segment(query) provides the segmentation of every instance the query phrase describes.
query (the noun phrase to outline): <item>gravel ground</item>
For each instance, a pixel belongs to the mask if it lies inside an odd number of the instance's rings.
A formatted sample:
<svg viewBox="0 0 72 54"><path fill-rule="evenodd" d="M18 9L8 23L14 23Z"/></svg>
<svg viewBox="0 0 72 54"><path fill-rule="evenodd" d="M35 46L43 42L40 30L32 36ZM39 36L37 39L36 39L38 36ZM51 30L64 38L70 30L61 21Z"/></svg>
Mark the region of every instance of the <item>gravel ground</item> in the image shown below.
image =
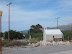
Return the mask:
<svg viewBox="0 0 72 54"><path fill-rule="evenodd" d="M72 54L72 45L63 45L59 46L43 46L32 48L29 47L25 48L18 47L12 48L4 48L4 51L3 49L2 54L65 54L63 53L68 54Z"/></svg>

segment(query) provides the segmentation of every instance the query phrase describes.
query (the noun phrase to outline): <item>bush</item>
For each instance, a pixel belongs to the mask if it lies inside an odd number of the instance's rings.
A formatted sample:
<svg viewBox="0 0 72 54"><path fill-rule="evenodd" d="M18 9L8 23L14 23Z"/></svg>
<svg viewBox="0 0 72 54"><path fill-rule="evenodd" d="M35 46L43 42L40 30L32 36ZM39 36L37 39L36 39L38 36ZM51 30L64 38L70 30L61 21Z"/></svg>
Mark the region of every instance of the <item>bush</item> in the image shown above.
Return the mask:
<svg viewBox="0 0 72 54"><path fill-rule="evenodd" d="M35 38L39 40L42 40L43 38L43 33L30 33L31 37L31 38ZM29 39L29 34L27 33L25 34L24 34L26 39Z"/></svg>
<svg viewBox="0 0 72 54"><path fill-rule="evenodd" d="M23 35L22 33L16 31L10 30L10 40L17 39L22 39ZM8 39L8 31L3 33L5 34L5 35L4 39Z"/></svg>
<svg viewBox="0 0 72 54"><path fill-rule="evenodd" d="M31 33L32 38L37 38L38 40L42 40L43 38L43 33Z"/></svg>
<svg viewBox="0 0 72 54"><path fill-rule="evenodd" d="M62 31L64 36L64 40L72 40L72 30L64 30Z"/></svg>

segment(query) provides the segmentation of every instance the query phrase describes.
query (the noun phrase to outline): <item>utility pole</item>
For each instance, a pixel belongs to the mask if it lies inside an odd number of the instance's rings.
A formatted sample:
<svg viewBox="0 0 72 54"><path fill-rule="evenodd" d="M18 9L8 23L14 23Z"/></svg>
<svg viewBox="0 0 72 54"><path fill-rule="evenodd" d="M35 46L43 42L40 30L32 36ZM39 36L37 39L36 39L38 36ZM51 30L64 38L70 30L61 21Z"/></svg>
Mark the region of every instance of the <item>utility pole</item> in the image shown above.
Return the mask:
<svg viewBox="0 0 72 54"><path fill-rule="evenodd" d="M8 12L8 43L10 40L10 6L12 3L10 1L10 3L6 5L9 7Z"/></svg>
<svg viewBox="0 0 72 54"><path fill-rule="evenodd" d="M29 40L31 40L30 29L29 31Z"/></svg>
<svg viewBox="0 0 72 54"><path fill-rule="evenodd" d="M57 16L57 30L58 28L58 19L61 18Z"/></svg>
<svg viewBox="0 0 72 54"><path fill-rule="evenodd" d="M0 54L2 54L1 49L2 51L1 46L1 21L2 11L0 11Z"/></svg>

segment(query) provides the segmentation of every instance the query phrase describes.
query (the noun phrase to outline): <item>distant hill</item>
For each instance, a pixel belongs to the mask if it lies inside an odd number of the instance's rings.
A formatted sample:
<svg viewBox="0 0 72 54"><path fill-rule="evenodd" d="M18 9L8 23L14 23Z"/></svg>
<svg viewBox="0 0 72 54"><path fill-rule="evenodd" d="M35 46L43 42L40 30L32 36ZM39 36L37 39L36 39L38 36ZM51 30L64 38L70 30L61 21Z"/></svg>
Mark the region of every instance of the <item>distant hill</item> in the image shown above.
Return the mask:
<svg viewBox="0 0 72 54"><path fill-rule="evenodd" d="M64 30L72 30L72 24L67 24L69 25L64 25L58 26L59 29ZM53 28L47 27L47 29L56 29L58 27L51 27Z"/></svg>
<svg viewBox="0 0 72 54"><path fill-rule="evenodd" d="M58 27L59 29L64 30L72 30L72 24L67 24L69 25L62 25Z"/></svg>
<svg viewBox="0 0 72 54"><path fill-rule="evenodd" d="M62 25L58 26L59 29L64 30L72 30L72 24L67 24L69 25ZM18 31L21 33L28 33L28 30L24 30L22 31ZM47 27L47 29L56 29L58 27ZM44 28L40 29L43 31Z"/></svg>
<svg viewBox="0 0 72 54"><path fill-rule="evenodd" d="M24 30L22 31L18 31L21 33L28 33L28 30Z"/></svg>

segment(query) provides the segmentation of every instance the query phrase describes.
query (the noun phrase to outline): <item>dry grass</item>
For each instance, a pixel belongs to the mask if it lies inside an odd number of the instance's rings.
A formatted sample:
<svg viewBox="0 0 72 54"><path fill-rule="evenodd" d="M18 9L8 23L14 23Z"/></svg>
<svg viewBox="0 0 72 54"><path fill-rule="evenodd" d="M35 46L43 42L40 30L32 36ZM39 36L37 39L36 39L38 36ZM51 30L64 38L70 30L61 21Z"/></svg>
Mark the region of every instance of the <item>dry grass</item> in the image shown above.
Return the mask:
<svg viewBox="0 0 72 54"><path fill-rule="evenodd" d="M32 38L30 41L30 43L36 43L40 41L36 38Z"/></svg>
<svg viewBox="0 0 72 54"><path fill-rule="evenodd" d="M8 40L2 40L2 46L5 46L8 42Z"/></svg>
<svg viewBox="0 0 72 54"><path fill-rule="evenodd" d="M6 45L4 41L3 44L3 46L7 47L16 46L23 46L21 45L25 46L28 45L28 42L23 42L14 40L8 43L7 41Z"/></svg>

